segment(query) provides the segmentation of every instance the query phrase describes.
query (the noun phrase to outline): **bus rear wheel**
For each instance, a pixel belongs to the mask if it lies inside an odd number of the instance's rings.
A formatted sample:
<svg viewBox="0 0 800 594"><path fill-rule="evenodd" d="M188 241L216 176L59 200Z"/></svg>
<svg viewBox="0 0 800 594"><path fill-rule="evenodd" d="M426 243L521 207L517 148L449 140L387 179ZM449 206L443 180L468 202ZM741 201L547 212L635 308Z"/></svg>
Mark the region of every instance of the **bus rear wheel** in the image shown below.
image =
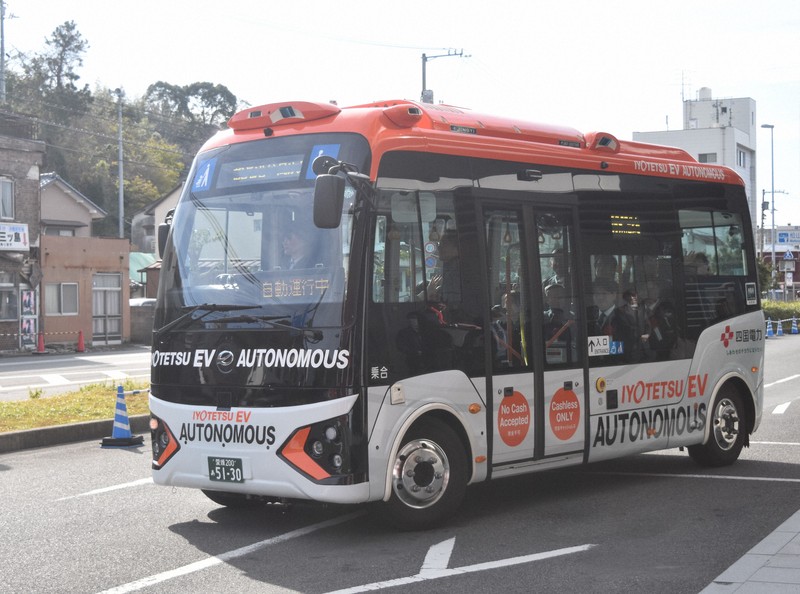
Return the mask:
<svg viewBox="0 0 800 594"><path fill-rule="evenodd" d="M731 388L723 388L718 395L713 408L710 413L709 418L711 425L709 438L707 444L689 446L688 451L691 458L700 465L711 467L716 467L730 465L738 459L746 438L747 427L745 410L741 395Z"/></svg>
<svg viewBox="0 0 800 594"><path fill-rule="evenodd" d="M462 501L466 490L467 478L467 458L464 446L454 430L444 423L436 419L429 418L417 422L407 433L393 463L392 476L392 493L388 505L390 522L400 529L409 530L425 529L435 526L456 510Z"/></svg>

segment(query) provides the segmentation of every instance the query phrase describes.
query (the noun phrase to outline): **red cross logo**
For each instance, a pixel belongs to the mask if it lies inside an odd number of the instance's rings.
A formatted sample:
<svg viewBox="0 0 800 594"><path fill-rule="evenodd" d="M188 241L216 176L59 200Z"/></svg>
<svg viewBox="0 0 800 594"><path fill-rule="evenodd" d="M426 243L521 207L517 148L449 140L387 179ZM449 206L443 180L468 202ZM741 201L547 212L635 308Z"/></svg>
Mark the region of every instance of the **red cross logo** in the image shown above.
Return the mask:
<svg viewBox="0 0 800 594"><path fill-rule="evenodd" d="M734 334L729 325L724 329L726 330L721 334L720 340L722 341L725 348L729 346L730 341L732 341L734 337Z"/></svg>

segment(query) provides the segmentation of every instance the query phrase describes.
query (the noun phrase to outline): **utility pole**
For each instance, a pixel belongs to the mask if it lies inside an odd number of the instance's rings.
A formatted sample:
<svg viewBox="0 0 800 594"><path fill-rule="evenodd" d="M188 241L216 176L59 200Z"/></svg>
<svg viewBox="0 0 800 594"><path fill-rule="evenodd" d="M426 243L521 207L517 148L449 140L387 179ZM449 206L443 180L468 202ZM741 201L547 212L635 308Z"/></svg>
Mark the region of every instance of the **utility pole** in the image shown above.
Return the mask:
<svg viewBox="0 0 800 594"><path fill-rule="evenodd" d="M124 96L124 91L120 88L116 88L113 93L117 95L118 101L118 207L119 213L118 230L119 238L124 238L124 188L123 165L122 119L122 100Z"/></svg>
<svg viewBox="0 0 800 594"><path fill-rule="evenodd" d="M0 0L0 103L6 103L6 91L5 68L5 36L4 32L5 12L5 4L4 0Z"/></svg>
<svg viewBox="0 0 800 594"><path fill-rule="evenodd" d="M775 250L775 196L774 173L774 125L770 124L762 124L760 128L769 129L770 131L771 143L771 193L772 197L771 204L772 223L771 236L772 247L771 252L771 267L772 265L771 275L772 285L771 289L773 289L776 281L776 267L777 269Z"/></svg>
<svg viewBox="0 0 800 594"><path fill-rule="evenodd" d="M463 50L448 49L447 53L429 56L423 53L421 57L422 61L422 85L421 102L424 103L433 104L433 91L428 89L427 90L426 77L426 65L429 60L442 57L471 57L468 55L464 56Z"/></svg>

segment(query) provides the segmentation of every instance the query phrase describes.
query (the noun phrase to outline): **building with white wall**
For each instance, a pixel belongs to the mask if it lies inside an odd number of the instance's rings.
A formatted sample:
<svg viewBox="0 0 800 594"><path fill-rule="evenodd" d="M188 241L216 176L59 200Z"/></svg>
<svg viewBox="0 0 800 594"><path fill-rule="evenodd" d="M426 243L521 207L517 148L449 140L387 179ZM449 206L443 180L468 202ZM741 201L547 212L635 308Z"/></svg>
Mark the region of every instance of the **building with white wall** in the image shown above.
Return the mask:
<svg viewBox="0 0 800 594"><path fill-rule="evenodd" d="M761 198L756 193L756 102L751 98L713 98L711 89L704 87L699 90L697 100L686 100L683 104L683 129L633 133L633 140L682 148L691 154L702 163L713 163L727 166L737 172L744 181L754 228L759 224Z"/></svg>

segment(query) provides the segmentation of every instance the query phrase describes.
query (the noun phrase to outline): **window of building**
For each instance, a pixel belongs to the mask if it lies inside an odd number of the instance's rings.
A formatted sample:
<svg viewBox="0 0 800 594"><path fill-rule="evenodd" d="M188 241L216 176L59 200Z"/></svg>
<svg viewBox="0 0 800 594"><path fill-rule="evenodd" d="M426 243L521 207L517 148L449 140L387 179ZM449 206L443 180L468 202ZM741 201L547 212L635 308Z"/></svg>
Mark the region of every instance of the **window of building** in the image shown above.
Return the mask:
<svg viewBox="0 0 800 594"><path fill-rule="evenodd" d="M70 228L53 226L47 226L44 230L44 234L48 236L75 237L75 232L74 228Z"/></svg>
<svg viewBox="0 0 800 594"><path fill-rule="evenodd" d="M8 283L0 284L0 320L18 320L18 302L17 291L15 287Z"/></svg>
<svg viewBox="0 0 800 594"><path fill-rule="evenodd" d="M717 163L717 157L716 153L702 153L698 155L698 161L701 163Z"/></svg>
<svg viewBox="0 0 800 594"><path fill-rule="evenodd" d="M742 168L745 168L747 159L746 158L746 152L742 150L737 150L737 165Z"/></svg>
<svg viewBox="0 0 800 594"><path fill-rule="evenodd" d="M0 219L7 220L13 220L15 216L14 207L14 189L13 182L8 179L0 179Z"/></svg>
<svg viewBox="0 0 800 594"><path fill-rule="evenodd" d="M78 283L52 283L45 286L45 313L49 315L78 315Z"/></svg>
<svg viewBox="0 0 800 594"><path fill-rule="evenodd" d="M122 333L122 299L121 295L122 283L122 275L115 273L99 273L92 276L93 287L92 291L93 339L114 340L120 340Z"/></svg>

